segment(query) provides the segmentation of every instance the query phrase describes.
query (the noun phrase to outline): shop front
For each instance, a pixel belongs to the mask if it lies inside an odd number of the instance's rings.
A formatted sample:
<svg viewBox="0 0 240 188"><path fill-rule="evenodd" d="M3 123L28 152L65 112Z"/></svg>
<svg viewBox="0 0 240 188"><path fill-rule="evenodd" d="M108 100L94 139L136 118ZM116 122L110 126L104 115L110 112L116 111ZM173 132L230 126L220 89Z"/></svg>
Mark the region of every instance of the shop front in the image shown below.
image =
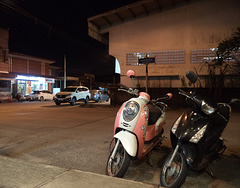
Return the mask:
<svg viewBox="0 0 240 188"><path fill-rule="evenodd" d="M37 90L47 90L52 92L52 85L55 81L55 79L53 78L39 77L33 76L17 75L16 79L12 82L12 95L15 96L19 93L25 96L26 95L30 94L32 91Z"/></svg>

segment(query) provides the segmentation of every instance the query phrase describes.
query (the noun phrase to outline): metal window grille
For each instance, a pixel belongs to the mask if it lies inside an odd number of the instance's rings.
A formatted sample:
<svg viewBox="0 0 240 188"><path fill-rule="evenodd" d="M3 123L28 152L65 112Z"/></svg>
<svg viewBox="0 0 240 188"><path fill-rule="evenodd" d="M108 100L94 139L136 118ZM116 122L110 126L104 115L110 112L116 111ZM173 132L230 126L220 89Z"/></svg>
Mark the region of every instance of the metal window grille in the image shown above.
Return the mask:
<svg viewBox="0 0 240 188"><path fill-rule="evenodd" d="M194 63L210 62L215 59L217 59L217 55L216 54L217 48L211 48L209 49L197 49L191 50L191 62ZM239 50L234 50L227 59L225 59L226 61L231 62L235 62L240 59L240 50L238 49Z"/></svg>
<svg viewBox="0 0 240 188"><path fill-rule="evenodd" d="M164 51L146 52L128 53L126 55L126 64L129 65L138 65L138 59L140 58L151 57L155 57L155 63L158 64L181 64L185 63L185 50L173 50L171 51Z"/></svg>
<svg viewBox="0 0 240 188"><path fill-rule="evenodd" d="M196 63L209 62L216 58L216 50L218 49L214 48L210 48L212 49L195 49L191 50L191 63Z"/></svg>

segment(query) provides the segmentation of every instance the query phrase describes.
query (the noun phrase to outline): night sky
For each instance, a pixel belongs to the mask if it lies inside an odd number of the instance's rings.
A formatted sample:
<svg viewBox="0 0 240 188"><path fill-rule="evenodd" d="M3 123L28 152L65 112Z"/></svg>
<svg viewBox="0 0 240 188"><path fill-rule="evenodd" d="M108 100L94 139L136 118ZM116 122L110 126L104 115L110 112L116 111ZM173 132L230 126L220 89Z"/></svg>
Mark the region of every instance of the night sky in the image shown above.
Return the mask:
<svg viewBox="0 0 240 188"><path fill-rule="evenodd" d="M9 28L9 46L10 52L16 52L57 61L55 65L63 67L64 55L67 57L67 68L77 70L81 72L92 73L96 75L110 75L114 73L114 63L113 58L108 55L108 49L103 45L88 36L87 18L107 11L113 9L136 2L138 0L95 0L93 1L67 0L1 0L0 5L0 28ZM8 8L9 5L14 8Z"/></svg>

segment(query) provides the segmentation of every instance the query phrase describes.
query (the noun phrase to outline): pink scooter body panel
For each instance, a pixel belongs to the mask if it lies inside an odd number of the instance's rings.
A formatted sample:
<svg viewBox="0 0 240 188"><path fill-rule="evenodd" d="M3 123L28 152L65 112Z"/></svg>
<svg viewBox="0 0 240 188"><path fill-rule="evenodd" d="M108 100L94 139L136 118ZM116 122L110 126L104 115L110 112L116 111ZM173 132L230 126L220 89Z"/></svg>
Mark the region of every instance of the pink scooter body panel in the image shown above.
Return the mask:
<svg viewBox="0 0 240 188"><path fill-rule="evenodd" d="M115 119L114 128L114 135L116 130L119 126L120 118L122 114L122 112L126 103L127 102L123 103L119 110L118 111L118 112Z"/></svg>
<svg viewBox="0 0 240 188"><path fill-rule="evenodd" d="M155 138L156 134L155 125L149 125L148 124L146 133L145 137L145 141L150 141L154 136Z"/></svg>
<svg viewBox="0 0 240 188"><path fill-rule="evenodd" d="M140 115L133 132L134 132L135 136L136 134L138 138L138 158L141 158L142 154L142 149L144 146L144 139L146 132L147 127L146 120L147 117L146 116L144 108L144 107L148 108L147 107L146 105L142 105L144 106L142 107Z"/></svg>
<svg viewBox="0 0 240 188"><path fill-rule="evenodd" d="M159 132L162 128L163 123L161 119L163 118L164 120L164 117L160 118L154 125L148 125L148 118L149 110L146 104L142 103L146 103L141 100L137 99L134 100L137 100L139 104L143 104L139 106L141 107L139 114L135 117L137 118L131 122L126 122L130 125L129 126L128 128L122 126L122 122L124 122L122 117L122 113L125 106L128 101L123 104L120 108L116 116L114 127L114 134L116 134L116 129L119 128L123 128L129 131L134 133L137 137L138 143L137 148L137 158L142 158L147 152L151 147L145 147L144 142L152 140ZM158 126L155 125L158 124Z"/></svg>
<svg viewBox="0 0 240 188"><path fill-rule="evenodd" d="M159 134L163 128L163 126L165 123L165 113L163 113L159 118L157 122L156 121L154 125L148 125L147 128L145 139L145 141L149 141L154 137L158 135L156 134Z"/></svg>

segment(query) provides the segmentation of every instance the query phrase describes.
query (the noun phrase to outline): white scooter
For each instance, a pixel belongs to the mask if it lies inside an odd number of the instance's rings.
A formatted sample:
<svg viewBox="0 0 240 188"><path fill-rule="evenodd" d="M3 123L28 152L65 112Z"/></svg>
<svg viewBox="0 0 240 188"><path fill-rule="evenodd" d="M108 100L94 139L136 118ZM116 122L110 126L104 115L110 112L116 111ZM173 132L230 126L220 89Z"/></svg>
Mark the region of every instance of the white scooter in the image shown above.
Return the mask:
<svg viewBox="0 0 240 188"><path fill-rule="evenodd" d="M142 158L150 152L157 144L161 144L164 138L163 133L164 132L163 127L165 123L165 119L166 115L167 105L160 101L171 99L173 94L169 93L163 97L156 100L150 100L149 94L142 92L139 93L137 89L127 88L129 89L119 89L135 96L124 103L120 108L118 112L115 120L114 129L114 137L110 145L110 153L107 164L106 169L106 174L110 176L119 177L123 177L127 170L131 159L138 159ZM128 77L133 79L135 75L134 71L130 70L126 73Z"/></svg>

